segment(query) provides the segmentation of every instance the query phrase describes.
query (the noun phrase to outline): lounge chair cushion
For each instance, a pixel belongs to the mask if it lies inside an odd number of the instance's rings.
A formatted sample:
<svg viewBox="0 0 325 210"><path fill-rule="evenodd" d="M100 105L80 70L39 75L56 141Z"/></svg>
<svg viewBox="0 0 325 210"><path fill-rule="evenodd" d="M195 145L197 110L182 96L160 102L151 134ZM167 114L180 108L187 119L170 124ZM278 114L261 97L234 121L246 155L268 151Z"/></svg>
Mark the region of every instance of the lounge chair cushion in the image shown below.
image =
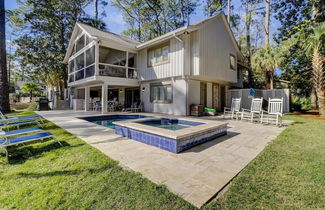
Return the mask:
<svg viewBox="0 0 325 210"><path fill-rule="evenodd" d="M14 122L4 123L0 124L0 127L9 126L20 125L34 123L38 123L34 120L28 120L30 121L26 121Z"/></svg>
<svg viewBox="0 0 325 210"><path fill-rule="evenodd" d="M18 137L9 139L11 141L0 140L0 144L7 145L11 145L25 142L34 141L38 139L43 139L48 137L52 137L53 135L52 133L48 132L41 132L43 133L38 133L30 135Z"/></svg>
<svg viewBox="0 0 325 210"><path fill-rule="evenodd" d="M31 128L27 128L18 130L9 131L4 134L7 136L11 136L23 134L28 133L34 132L43 131L42 129L35 127Z"/></svg>

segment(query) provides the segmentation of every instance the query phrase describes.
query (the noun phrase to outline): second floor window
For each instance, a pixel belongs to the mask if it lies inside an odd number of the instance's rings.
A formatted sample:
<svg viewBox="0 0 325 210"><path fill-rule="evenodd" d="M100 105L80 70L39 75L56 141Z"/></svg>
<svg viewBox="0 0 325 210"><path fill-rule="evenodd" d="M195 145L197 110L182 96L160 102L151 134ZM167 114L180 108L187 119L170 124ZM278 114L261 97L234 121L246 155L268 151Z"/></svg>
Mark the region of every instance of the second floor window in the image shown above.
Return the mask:
<svg viewBox="0 0 325 210"><path fill-rule="evenodd" d="M230 55L230 68L231 70L235 70L236 71L237 64L236 66L237 63L236 58L236 56L232 54L230 54Z"/></svg>
<svg viewBox="0 0 325 210"><path fill-rule="evenodd" d="M161 64L165 63L169 61L169 45L167 44L164 45L157 48L153 48L148 50L148 67L150 67Z"/></svg>

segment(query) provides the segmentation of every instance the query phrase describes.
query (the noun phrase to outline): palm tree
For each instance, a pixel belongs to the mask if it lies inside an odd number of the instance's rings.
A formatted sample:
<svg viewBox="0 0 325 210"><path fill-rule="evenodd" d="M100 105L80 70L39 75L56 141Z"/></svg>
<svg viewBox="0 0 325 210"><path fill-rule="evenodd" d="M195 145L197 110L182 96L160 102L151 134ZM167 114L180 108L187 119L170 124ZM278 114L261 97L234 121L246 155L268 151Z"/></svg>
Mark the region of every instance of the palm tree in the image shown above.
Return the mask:
<svg viewBox="0 0 325 210"><path fill-rule="evenodd" d="M313 33L309 35L306 37L301 37L300 39L303 43L303 45L308 54L312 54L312 78L313 88L315 89L318 100L319 111L321 115L325 115L325 76L324 63L325 59L324 55L321 54L321 50L324 45L325 25L325 21L314 28Z"/></svg>
<svg viewBox="0 0 325 210"><path fill-rule="evenodd" d="M8 74L7 76L6 54L6 45L5 40L6 42L5 33L5 15L4 0L0 0L0 108L7 112L10 110L9 99Z"/></svg>
<svg viewBox="0 0 325 210"><path fill-rule="evenodd" d="M32 102L33 93L34 93L40 90L40 89L37 84L36 84L33 82L28 82L22 85L22 91L26 93L29 93L30 97L30 102Z"/></svg>
<svg viewBox="0 0 325 210"><path fill-rule="evenodd" d="M265 47L261 48L258 50L256 52L252 57L252 66L255 71L255 72L260 74L265 75L267 89L273 89L274 87L274 73L275 69L279 66L281 61L280 56L279 50L273 46L271 45L266 45Z"/></svg>

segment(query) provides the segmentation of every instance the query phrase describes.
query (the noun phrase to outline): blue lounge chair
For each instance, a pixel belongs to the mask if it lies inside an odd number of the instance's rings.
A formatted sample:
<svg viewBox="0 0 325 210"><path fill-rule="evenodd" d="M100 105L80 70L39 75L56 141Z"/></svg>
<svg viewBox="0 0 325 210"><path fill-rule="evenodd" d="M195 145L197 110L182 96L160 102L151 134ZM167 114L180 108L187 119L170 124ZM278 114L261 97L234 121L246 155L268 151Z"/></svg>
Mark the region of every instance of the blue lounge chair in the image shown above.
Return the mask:
<svg viewBox="0 0 325 210"><path fill-rule="evenodd" d="M31 127L33 128L27 128L18 130L14 130L5 132L6 137L14 136L19 135L30 133L36 132L40 132L44 130L41 129L36 127Z"/></svg>
<svg viewBox="0 0 325 210"><path fill-rule="evenodd" d="M11 115L9 116L4 113L3 110L0 109L0 119L15 119L16 121L29 120L37 120L41 121L42 124L43 122L42 118L41 116L36 114L24 116Z"/></svg>
<svg viewBox="0 0 325 210"><path fill-rule="evenodd" d="M18 121L14 119L6 119L4 120L0 120L0 128L2 129L7 127L8 129L11 126L13 126L19 129L19 128L21 125L36 124L40 127L42 127L42 126L39 121L34 120L30 120Z"/></svg>
<svg viewBox="0 0 325 210"><path fill-rule="evenodd" d="M62 146L62 145L59 141L56 136L49 132L42 132L28 135L16 137L14 138L8 138L8 137L4 131L0 131L0 148L2 148L5 152L7 158L8 160L8 154L7 147L11 146L25 143L34 141L48 139L48 138L52 138Z"/></svg>

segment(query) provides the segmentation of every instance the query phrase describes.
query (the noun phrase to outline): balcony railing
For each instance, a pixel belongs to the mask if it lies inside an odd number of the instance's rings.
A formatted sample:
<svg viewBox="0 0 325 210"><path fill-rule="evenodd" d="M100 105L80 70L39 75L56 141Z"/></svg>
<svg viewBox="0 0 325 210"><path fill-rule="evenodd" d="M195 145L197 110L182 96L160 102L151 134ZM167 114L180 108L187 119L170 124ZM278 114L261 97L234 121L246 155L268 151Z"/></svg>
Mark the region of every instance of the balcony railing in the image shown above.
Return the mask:
<svg viewBox="0 0 325 210"><path fill-rule="evenodd" d="M128 68L124 66L120 66L109 64L101 64L103 63L99 64L99 76L105 76L116 77L125 78L136 79L137 77L137 73L136 68Z"/></svg>
<svg viewBox="0 0 325 210"><path fill-rule="evenodd" d="M128 68L124 66L120 66L108 64L99 64L98 67L99 67L98 76L102 76L117 77L122 78L137 79L137 72L136 68L132 68L130 67ZM68 79L69 83L80 80L90 77L95 76L95 64L94 64L85 68L70 73Z"/></svg>

